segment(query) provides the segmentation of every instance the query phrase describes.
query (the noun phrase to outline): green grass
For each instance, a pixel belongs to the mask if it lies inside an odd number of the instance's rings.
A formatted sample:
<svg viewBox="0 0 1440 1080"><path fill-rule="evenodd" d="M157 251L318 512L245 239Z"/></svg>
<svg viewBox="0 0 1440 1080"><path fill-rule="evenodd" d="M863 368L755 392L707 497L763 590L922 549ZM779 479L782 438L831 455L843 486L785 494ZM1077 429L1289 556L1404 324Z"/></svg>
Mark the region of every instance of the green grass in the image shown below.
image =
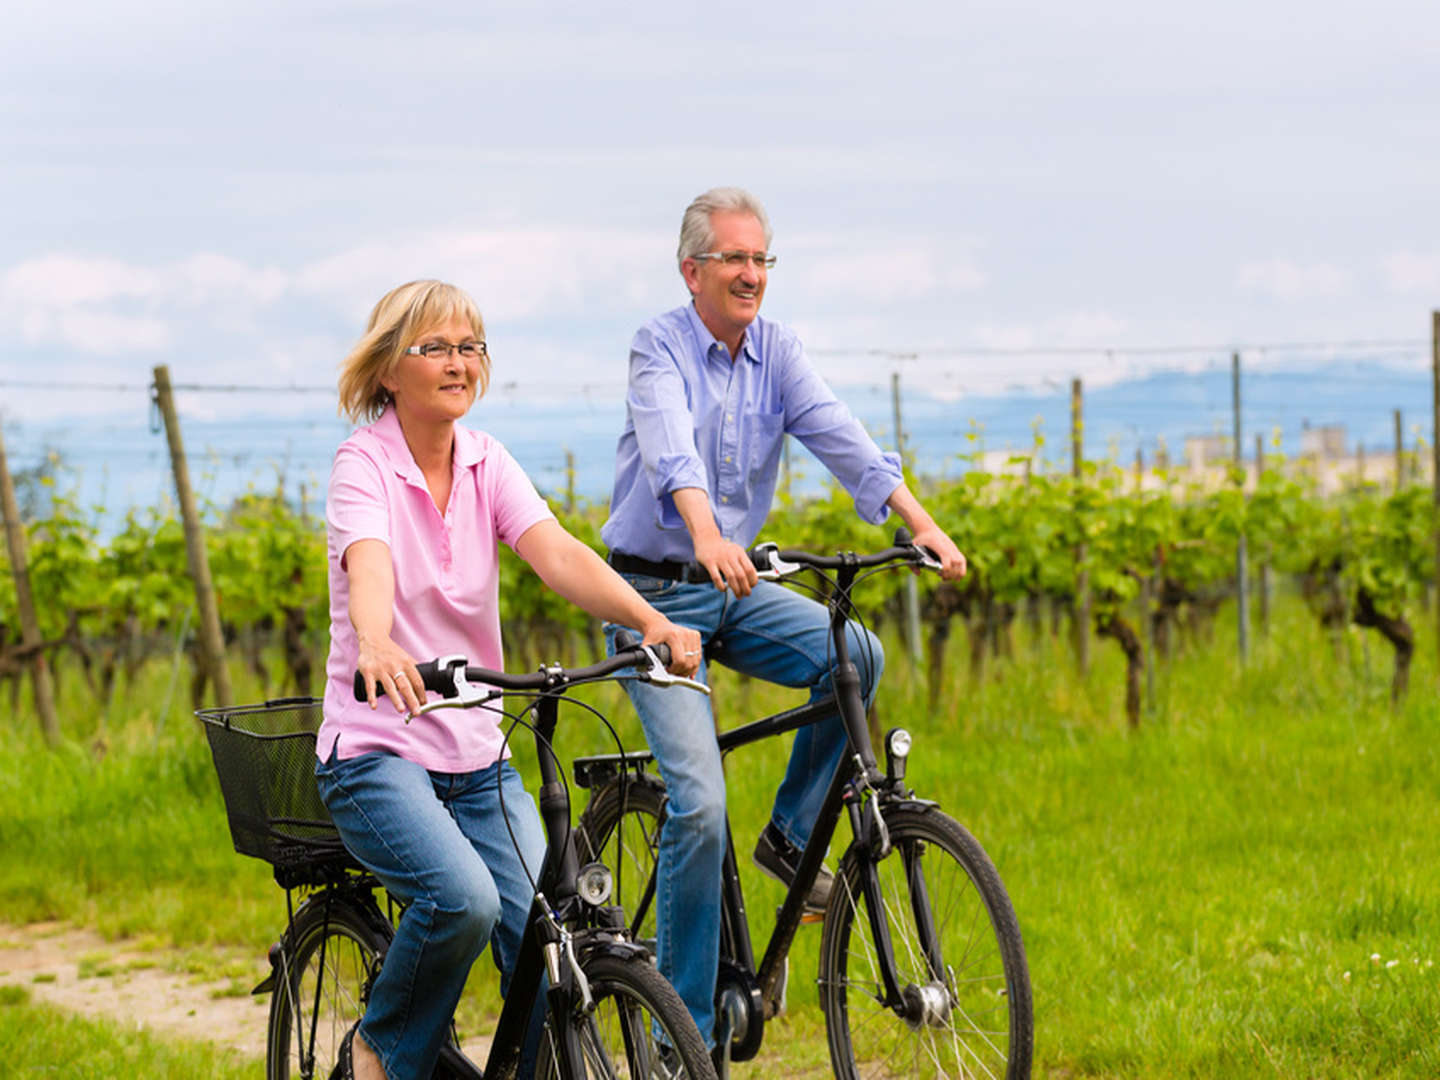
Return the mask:
<svg viewBox="0 0 1440 1080"><path fill-rule="evenodd" d="M1213 643L1184 650L1157 678L1156 708L1132 731L1122 720L1119 649L1096 641L1091 676L1081 681L1061 644L1017 635L1015 660L992 662L982 683L969 685L958 632L946 689L935 709L897 644L890 644L881 723L903 723L917 736L909 776L920 794L936 798L986 845L1010 890L1027 941L1035 999L1038 1077L1432 1077L1439 1074L1440 906L1440 707L1436 706L1433 633L1422 628L1409 703L1397 712L1387 706L1389 649L1354 632L1336 649L1297 603L1280 604L1274 626L1242 670L1224 614ZM101 731L72 712L64 750L47 753L26 720L0 745L0 901L11 920L58 918L94 925L111 936L150 934L198 953L234 947L260 955L281 927L283 900L262 864L233 855L203 736L186 721L158 730L144 715ZM820 928L805 927L792 954L790 1013L767 1032L765 1073L825 1069L824 1038L813 983ZM787 741L738 750L726 768L742 872L784 766ZM726 726L795 701L795 694L721 676L716 703ZM779 888L750 873L744 881L758 948L764 946ZM478 963L462 1027L485 1027L495 1002L493 965ZM603 730L577 713L560 735L563 756L608 749ZM619 724L629 745L639 745L638 730L616 691L605 687L592 696ZM534 752L524 740L517 755L523 767Z"/></svg>
<svg viewBox="0 0 1440 1080"><path fill-rule="evenodd" d="M4 1047L6 1076L17 1078L65 1078L69 1080L113 1080L118 1077L164 1077L171 1080L251 1080L262 1070L232 1051L217 1050L213 1045L187 1044L159 1038L126 1025L68 1014L45 1005L33 1003L22 987L4 987L0 989L0 1047Z"/></svg>

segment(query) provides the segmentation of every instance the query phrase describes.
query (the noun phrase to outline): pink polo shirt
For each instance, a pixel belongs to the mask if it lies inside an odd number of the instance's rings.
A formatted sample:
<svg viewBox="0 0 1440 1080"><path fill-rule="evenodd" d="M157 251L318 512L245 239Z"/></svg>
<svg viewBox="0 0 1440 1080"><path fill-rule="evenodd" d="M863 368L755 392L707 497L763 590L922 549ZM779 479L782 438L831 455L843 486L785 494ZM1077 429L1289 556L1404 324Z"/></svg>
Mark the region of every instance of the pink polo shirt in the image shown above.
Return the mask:
<svg viewBox="0 0 1440 1080"><path fill-rule="evenodd" d="M317 754L325 761L334 749L342 760L378 750L393 753L437 772L464 772L488 767L501 757L502 735L493 712L484 709L440 710L406 722L383 695L374 711L353 697L353 680L358 658L358 639L348 613L348 582L343 555L356 540L376 539L388 544L396 578L392 640L419 662L450 654L464 655L470 664L503 670L498 601L498 542L512 546L531 526L554 517L513 457L491 436L455 426L452 493L443 518L435 506L391 406L372 426L358 430L338 448L332 469L326 506L331 628L323 722L317 741Z"/></svg>

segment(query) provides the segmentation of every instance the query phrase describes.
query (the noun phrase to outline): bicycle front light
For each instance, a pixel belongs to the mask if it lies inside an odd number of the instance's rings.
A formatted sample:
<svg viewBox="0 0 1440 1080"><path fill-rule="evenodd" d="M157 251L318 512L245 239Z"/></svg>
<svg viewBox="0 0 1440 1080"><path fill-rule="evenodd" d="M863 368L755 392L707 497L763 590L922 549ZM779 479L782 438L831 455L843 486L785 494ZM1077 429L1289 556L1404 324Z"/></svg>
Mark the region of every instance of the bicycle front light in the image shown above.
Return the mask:
<svg viewBox="0 0 1440 1080"><path fill-rule="evenodd" d="M889 730L886 734L884 742L886 758L887 774L890 780L898 782L904 779L907 759L911 749L912 739L907 730L897 727Z"/></svg>
<svg viewBox="0 0 1440 1080"><path fill-rule="evenodd" d="M605 904L612 894L613 878L610 869L602 863L595 862L587 865L579 871L577 878L577 890L581 899L592 906L598 907Z"/></svg>

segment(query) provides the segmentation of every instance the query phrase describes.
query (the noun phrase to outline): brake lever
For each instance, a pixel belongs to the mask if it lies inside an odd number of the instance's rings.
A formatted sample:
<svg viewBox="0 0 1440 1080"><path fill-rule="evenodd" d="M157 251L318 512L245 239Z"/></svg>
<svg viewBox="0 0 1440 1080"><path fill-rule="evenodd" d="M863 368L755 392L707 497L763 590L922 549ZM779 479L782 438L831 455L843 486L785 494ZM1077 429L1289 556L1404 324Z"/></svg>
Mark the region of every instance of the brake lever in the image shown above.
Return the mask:
<svg viewBox="0 0 1440 1080"><path fill-rule="evenodd" d="M467 658L457 654L436 659L441 671L450 671L454 693L425 703L414 713L407 714L404 721L408 724L413 718L444 708L468 708L478 706L502 696L501 692L490 688L482 688L469 683L466 677Z"/></svg>
<svg viewBox="0 0 1440 1080"><path fill-rule="evenodd" d="M778 545L774 542L766 542L756 546L753 552L754 556L764 556L768 564L767 568L762 570L757 568L757 579L773 581L801 570L801 564L785 561L779 556Z"/></svg>
<svg viewBox="0 0 1440 1080"><path fill-rule="evenodd" d="M672 674L662 665L649 645L642 645L641 648L650 661L650 669L640 674L639 678L658 686L681 686L707 695L711 695L711 688L703 682Z"/></svg>
<svg viewBox="0 0 1440 1080"><path fill-rule="evenodd" d="M942 570L942 564L933 552L923 546L911 544L911 546L920 556L915 565L922 568L934 570L938 572Z"/></svg>

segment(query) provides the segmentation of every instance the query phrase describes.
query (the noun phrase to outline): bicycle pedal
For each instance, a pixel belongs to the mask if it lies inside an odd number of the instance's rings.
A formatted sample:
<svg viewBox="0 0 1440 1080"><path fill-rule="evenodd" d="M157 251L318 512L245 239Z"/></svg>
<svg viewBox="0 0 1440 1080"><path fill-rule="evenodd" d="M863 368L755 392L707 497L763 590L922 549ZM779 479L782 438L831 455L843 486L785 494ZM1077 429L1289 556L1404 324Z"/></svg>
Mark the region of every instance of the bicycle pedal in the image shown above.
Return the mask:
<svg viewBox="0 0 1440 1080"><path fill-rule="evenodd" d="M802 925L820 923L824 922L824 910L803 909L798 922ZM782 908L777 905L776 912L776 917L778 921Z"/></svg>

